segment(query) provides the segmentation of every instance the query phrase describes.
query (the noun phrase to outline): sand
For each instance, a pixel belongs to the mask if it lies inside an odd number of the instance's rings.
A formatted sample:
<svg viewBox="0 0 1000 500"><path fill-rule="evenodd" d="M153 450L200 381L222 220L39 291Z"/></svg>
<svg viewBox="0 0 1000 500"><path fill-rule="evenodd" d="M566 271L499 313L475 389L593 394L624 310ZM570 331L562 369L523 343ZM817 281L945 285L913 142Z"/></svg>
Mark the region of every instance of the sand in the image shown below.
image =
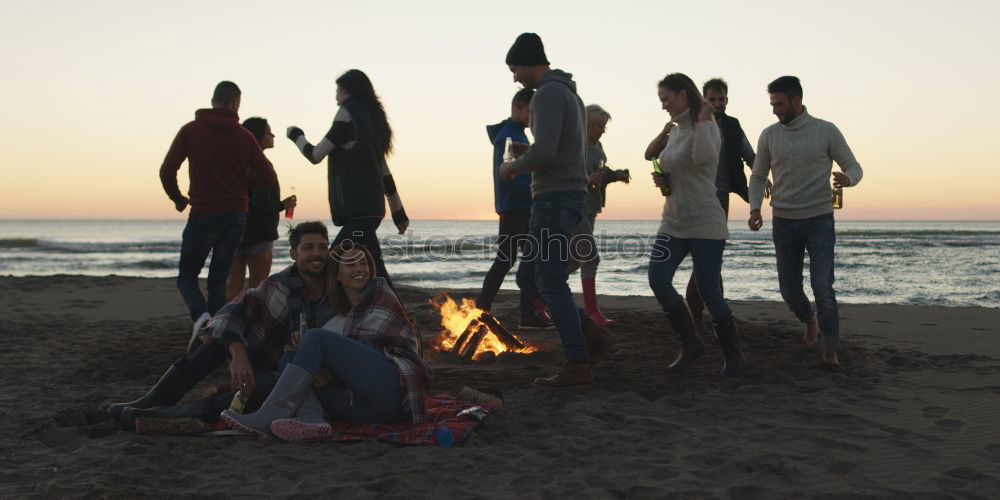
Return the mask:
<svg viewBox="0 0 1000 500"><path fill-rule="evenodd" d="M835 374L819 369L819 356L800 347L801 328L781 303L735 303L750 368L736 380L722 380L719 348L709 337L708 355L684 375L669 375L665 368L678 343L653 299L645 297L604 297L604 312L617 320L618 349L596 373L593 387L556 390L530 387L533 377L551 374L561 363L555 332L537 331L522 336L542 348L536 355L502 357L491 363L473 363L430 350L426 355L436 374L436 391L455 391L462 385L497 388L504 393L506 408L489 418L459 448L409 447L374 442L293 444L242 437L219 438L139 436L93 420L94 408L139 396L182 351L190 326L172 280L58 276L0 279L3 294L0 329L0 497L135 496L173 497L264 496L412 497L775 498L1000 498L1000 310L884 305L842 305L843 369ZM439 331L437 313L425 303L436 290L402 289L401 297L427 338ZM504 292L493 310L506 325L516 325L516 295ZM206 384L227 380L223 367Z"/></svg>

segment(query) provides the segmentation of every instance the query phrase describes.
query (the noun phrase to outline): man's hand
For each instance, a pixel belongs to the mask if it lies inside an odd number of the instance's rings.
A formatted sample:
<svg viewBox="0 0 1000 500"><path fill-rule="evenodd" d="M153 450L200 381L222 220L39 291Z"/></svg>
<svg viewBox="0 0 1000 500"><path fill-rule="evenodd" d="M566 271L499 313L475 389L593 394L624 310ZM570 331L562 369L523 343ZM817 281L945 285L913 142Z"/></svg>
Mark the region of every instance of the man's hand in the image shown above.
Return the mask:
<svg viewBox="0 0 1000 500"><path fill-rule="evenodd" d="M517 142L511 142L511 152L515 159L519 157L530 147L528 144Z"/></svg>
<svg viewBox="0 0 1000 500"><path fill-rule="evenodd" d="M499 170L499 176L503 179L509 181L513 180L517 175L512 169L512 162L505 162L500 165Z"/></svg>
<svg viewBox="0 0 1000 500"><path fill-rule="evenodd" d="M282 201L283 206L287 209L295 208L297 205L297 198L295 195L288 197Z"/></svg>
<svg viewBox="0 0 1000 500"><path fill-rule="evenodd" d="M766 181L764 197L769 199L772 193L773 185L771 180L767 179Z"/></svg>
<svg viewBox="0 0 1000 500"><path fill-rule="evenodd" d="M836 188L843 188L851 186L851 181L849 177L845 174L841 172L833 172L833 186Z"/></svg>
<svg viewBox="0 0 1000 500"><path fill-rule="evenodd" d="M602 182L603 178L603 172L599 171L600 172L596 172L590 176L589 181L590 184L596 186L600 186Z"/></svg>
<svg viewBox="0 0 1000 500"><path fill-rule="evenodd" d="M230 342L230 349L231 356L229 370L230 368L230 383L233 390L240 390L247 396L252 393L255 386L253 369L242 343L238 342Z"/></svg>
<svg viewBox="0 0 1000 500"><path fill-rule="evenodd" d="M304 135L304 132L299 128L295 126L289 126L286 132L287 137L294 142L300 137Z"/></svg>
<svg viewBox="0 0 1000 500"><path fill-rule="evenodd" d="M756 209L751 211L750 216L748 221L748 225L751 231L757 231L761 228L763 223L761 214L760 210Z"/></svg>
<svg viewBox="0 0 1000 500"><path fill-rule="evenodd" d="M175 205L175 209L179 212L183 212L188 205L190 201L187 197L181 196L178 200L174 200Z"/></svg>

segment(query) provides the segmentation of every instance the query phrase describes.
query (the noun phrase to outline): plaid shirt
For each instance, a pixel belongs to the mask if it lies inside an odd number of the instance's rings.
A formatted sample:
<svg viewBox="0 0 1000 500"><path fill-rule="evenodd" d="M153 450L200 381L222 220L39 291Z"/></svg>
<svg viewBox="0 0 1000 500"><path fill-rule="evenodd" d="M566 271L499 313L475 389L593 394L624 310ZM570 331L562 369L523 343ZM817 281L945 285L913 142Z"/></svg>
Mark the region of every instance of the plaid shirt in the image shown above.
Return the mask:
<svg viewBox="0 0 1000 500"><path fill-rule="evenodd" d="M304 314L304 288L296 267L292 265L266 279L256 288L247 293L240 301L230 303L221 308L209 324L210 340L225 346L234 341L243 342L256 371L276 365L283 355L286 347L291 344L291 332L304 326L310 328L323 324L335 315L325 295L317 304L314 325L307 320L308 315Z"/></svg>
<svg viewBox="0 0 1000 500"><path fill-rule="evenodd" d="M373 278L365 290L362 300L348 312L344 329L345 336L357 341L381 350L398 365L406 393L403 404L408 404L414 424L421 424L427 419L426 400L432 381L432 373L430 367L423 361L418 353L419 347L419 338L403 307L394 293L383 278Z"/></svg>

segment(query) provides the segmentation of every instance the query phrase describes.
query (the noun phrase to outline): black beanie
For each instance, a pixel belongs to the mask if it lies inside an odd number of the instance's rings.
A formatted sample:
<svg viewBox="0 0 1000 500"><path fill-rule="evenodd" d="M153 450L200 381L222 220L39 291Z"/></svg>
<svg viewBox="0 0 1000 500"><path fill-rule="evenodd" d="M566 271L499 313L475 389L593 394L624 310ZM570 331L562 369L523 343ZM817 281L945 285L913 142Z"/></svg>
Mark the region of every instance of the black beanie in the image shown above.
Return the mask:
<svg viewBox="0 0 1000 500"><path fill-rule="evenodd" d="M513 66L531 66L546 65L550 64L546 57L542 41L538 35L534 33L523 33L517 37L507 54L506 59L506 64Z"/></svg>

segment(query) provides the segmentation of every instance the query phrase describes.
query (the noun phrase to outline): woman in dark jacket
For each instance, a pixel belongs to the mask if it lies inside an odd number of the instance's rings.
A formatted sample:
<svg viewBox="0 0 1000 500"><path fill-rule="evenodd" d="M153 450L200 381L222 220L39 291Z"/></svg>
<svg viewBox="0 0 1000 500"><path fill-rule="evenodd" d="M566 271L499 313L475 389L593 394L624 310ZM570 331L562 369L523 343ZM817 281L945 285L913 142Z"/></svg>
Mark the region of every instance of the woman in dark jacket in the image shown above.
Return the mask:
<svg viewBox="0 0 1000 500"><path fill-rule="evenodd" d="M377 274L392 285L385 267L376 231L385 215L385 202L383 198L388 196L393 220L400 234L404 233L409 223L385 160L392 151L393 135L381 102L367 76L359 70L353 69L346 72L337 79L336 102L340 107L329 130L320 142L314 146L306 139L302 130L294 126L288 128L287 135L311 163L316 164L328 157L328 194L333 224L342 228L332 243L332 247L347 239L363 244L372 252L376 264Z"/></svg>
<svg viewBox="0 0 1000 500"><path fill-rule="evenodd" d="M280 196L280 187L277 181L272 185L264 188L249 189L249 209L243 238L234 258L227 284L227 300L232 302L244 289L245 276L248 266L250 275L249 287L253 289L269 276L272 264L273 242L278 239L277 227L280 213L289 208L295 208L297 199L294 195L283 200ZM274 136L266 119L252 116L243 122L243 126L255 136L262 150L274 147Z"/></svg>

